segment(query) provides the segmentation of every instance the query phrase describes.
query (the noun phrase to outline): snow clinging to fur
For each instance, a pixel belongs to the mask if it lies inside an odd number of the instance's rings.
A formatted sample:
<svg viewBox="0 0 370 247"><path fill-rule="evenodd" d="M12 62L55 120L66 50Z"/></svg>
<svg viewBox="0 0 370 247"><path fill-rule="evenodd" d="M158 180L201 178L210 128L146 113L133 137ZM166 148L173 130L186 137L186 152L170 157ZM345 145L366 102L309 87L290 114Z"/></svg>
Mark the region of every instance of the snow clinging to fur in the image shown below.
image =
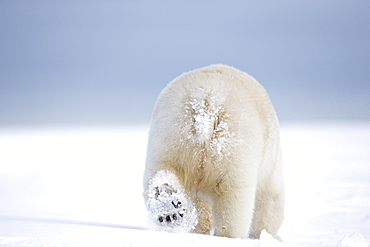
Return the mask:
<svg viewBox="0 0 370 247"><path fill-rule="evenodd" d="M216 110L213 102L206 101L206 96L204 88L199 88L194 94L194 98L189 102L191 106L194 113L193 117L194 119L194 127L197 135L201 141L205 141L209 139L213 131L214 125L216 118L214 110Z"/></svg>
<svg viewBox="0 0 370 247"><path fill-rule="evenodd" d="M219 93L212 90L206 90L202 88L197 88L186 103L186 115L188 119L185 120L185 126L183 132L187 134L187 139L190 139L192 144L196 146L201 146L209 142L209 149L213 156L220 158L228 154L227 150L227 146L231 144L233 139L235 139L230 133L227 121L228 115L223 107L224 99Z"/></svg>

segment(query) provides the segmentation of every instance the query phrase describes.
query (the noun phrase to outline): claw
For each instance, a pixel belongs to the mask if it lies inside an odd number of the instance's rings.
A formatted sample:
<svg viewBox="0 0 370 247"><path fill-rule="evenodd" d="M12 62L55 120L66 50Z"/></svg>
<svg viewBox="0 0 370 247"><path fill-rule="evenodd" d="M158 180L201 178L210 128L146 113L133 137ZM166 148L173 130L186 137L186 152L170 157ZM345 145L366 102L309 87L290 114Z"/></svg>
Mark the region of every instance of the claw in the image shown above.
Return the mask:
<svg viewBox="0 0 370 247"><path fill-rule="evenodd" d="M159 222L163 222L163 217L160 217L158 218Z"/></svg>
<svg viewBox="0 0 370 247"><path fill-rule="evenodd" d="M167 222L171 222L171 220L170 216L166 216L166 220Z"/></svg>

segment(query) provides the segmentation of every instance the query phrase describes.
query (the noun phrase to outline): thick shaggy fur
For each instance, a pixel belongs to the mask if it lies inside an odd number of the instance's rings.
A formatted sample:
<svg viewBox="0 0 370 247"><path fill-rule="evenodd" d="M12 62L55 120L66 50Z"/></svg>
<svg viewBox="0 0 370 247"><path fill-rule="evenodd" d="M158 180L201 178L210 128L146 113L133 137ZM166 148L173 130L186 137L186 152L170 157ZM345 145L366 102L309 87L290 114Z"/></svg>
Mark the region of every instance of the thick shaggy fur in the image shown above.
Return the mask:
<svg viewBox="0 0 370 247"><path fill-rule="evenodd" d="M163 169L176 175L179 181L197 209L198 219L194 232L208 234L213 230L215 235L236 238L258 238L263 229L275 236L283 221L284 195L283 176L278 123L274 109L264 88L251 76L234 68L222 65L213 65L185 73L174 80L163 90L158 99L153 114L149 135L145 175L144 174L145 199L148 200L147 191L153 176Z"/></svg>

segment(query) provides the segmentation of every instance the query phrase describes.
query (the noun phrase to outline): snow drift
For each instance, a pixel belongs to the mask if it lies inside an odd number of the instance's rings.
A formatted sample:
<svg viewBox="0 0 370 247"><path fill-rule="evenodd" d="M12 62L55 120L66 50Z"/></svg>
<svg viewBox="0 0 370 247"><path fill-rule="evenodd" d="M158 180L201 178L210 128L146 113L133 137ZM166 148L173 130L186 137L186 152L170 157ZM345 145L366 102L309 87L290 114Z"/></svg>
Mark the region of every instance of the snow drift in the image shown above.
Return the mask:
<svg viewBox="0 0 370 247"><path fill-rule="evenodd" d="M269 236L264 234L260 240L227 239L193 234L180 234L151 231L131 230L125 228L31 222L0 220L0 246L73 246L73 243L91 243L96 246L146 246L193 245L205 243L209 246L269 246L268 244L275 246L333 246L344 247L367 246L370 241L370 153L368 149L370 145L370 123L337 123L281 123L281 133L286 185L286 218L280 231L284 243L269 242ZM0 215L37 216L93 222L146 227L146 211L142 196L142 174L144 169L147 133L147 127L135 127L120 128L108 128L16 129L0 129Z"/></svg>

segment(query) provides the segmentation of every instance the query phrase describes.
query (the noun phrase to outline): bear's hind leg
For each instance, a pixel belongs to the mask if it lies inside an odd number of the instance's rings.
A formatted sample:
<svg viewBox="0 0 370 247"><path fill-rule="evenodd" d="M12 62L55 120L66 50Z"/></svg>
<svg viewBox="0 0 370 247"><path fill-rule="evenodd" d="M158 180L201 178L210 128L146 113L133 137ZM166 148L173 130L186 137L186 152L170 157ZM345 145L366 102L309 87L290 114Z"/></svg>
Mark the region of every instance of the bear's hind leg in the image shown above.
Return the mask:
<svg viewBox="0 0 370 247"><path fill-rule="evenodd" d="M275 239L281 240L277 233L279 229L282 224L284 217L284 190L282 182L276 183L277 182L268 184L257 190L255 209L253 220L253 222L250 233L250 238L259 238L262 230L265 229L269 233L274 236Z"/></svg>
<svg viewBox="0 0 370 247"><path fill-rule="evenodd" d="M241 238L245 239L248 238L249 229L251 224L253 213L254 202L255 196L255 187L253 183L249 185L243 183L236 186L226 186L227 190L222 193L217 195L215 199L215 203L213 211L215 222L215 235L218 236L234 238Z"/></svg>
<svg viewBox="0 0 370 247"><path fill-rule="evenodd" d="M194 201L195 202L195 206L198 214L198 222L194 230L195 233L208 235L210 234L213 227L212 206L210 202L200 197L196 197Z"/></svg>

